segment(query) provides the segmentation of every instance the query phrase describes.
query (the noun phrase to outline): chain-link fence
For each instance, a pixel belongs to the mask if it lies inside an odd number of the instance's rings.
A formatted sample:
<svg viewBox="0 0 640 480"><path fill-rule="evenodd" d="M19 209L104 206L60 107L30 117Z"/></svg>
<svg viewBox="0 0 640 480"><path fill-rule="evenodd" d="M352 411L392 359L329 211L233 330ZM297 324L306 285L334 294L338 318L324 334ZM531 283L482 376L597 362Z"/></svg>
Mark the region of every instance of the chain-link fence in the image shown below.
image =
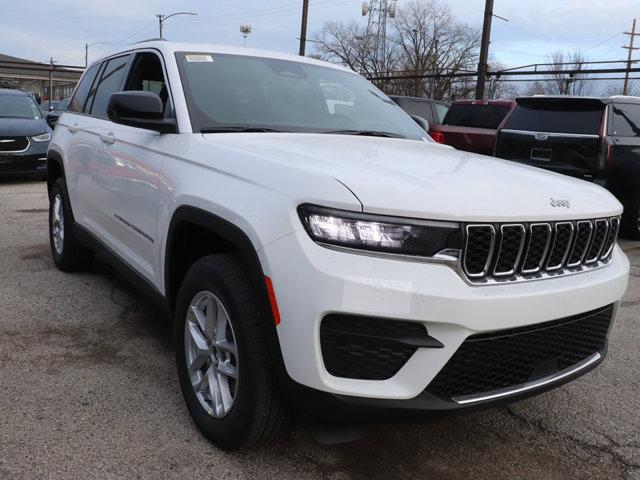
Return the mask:
<svg viewBox="0 0 640 480"><path fill-rule="evenodd" d="M520 96L539 95L570 95L604 97L623 94L624 76L614 75L609 73L576 75L557 73L549 74L540 73L530 76L492 74L487 80L485 88L485 99L512 99ZM416 96L448 101L459 99L470 99L475 97L476 75L466 72L441 75L431 75L417 76L401 72L390 72L387 76L371 78L374 83L389 95L399 95ZM628 81L627 95L640 96L640 75L634 72Z"/></svg>

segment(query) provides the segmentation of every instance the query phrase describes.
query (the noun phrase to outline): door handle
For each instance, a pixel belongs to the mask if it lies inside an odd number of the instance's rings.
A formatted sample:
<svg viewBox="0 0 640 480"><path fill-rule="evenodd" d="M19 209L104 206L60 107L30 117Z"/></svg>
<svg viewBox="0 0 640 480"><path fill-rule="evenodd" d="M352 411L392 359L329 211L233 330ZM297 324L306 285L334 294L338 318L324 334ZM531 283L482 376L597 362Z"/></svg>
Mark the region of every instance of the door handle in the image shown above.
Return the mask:
<svg viewBox="0 0 640 480"><path fill-rule="evenodd" d="M67 125L67 128L70 133L76 133L78 130L77 123L73 124L75 125Z"/></svg>
<svg viewBox="0 0 640 480"><path fill-rule="evenodd" d="M100 140L104 143L108 145L111 145L115 143L116 139L113 133L114 132L108 132L108 133L100 135Z"/></svg>

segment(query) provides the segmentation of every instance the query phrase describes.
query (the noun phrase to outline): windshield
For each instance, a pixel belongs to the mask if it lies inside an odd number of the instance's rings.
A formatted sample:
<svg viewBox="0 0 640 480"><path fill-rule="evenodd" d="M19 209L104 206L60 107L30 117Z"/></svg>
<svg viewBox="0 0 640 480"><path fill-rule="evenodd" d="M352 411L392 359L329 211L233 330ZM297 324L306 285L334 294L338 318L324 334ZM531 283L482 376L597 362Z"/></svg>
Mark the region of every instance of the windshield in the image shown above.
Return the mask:
<svg viewBox="0 0 640 480"><path fill-rule="evenodd" d="M43 117L35 101L26 95L6 94L0 94L0 118L12 118L35 119L39 119Z"/></svg>
<svg viewBox="0 0 640 480"><path fill-rule="evenodd" d="M415 139L428 136L396 104L361 76L346 71L299 62L259 57L206 53L193 53L178 52L176 55L187 100L193 128L195 132L219 131L260 129L274 131L359 134L375 133L387 136Z"/></svg>

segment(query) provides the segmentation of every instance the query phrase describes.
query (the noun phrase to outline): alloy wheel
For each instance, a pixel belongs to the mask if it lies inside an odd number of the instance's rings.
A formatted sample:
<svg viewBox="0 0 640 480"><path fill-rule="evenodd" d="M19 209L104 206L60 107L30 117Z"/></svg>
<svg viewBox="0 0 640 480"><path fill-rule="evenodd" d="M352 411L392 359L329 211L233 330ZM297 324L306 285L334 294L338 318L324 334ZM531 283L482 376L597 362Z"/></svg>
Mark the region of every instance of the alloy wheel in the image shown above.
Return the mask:
<svg viewBox="0 0 640 480"><path fill-rule="evenodd" d="M236 399L239 374L237 350L235 336L228 312L218 297L211 292L203 291L194 296L190 304L185 324L185 359L193 390L200 404L211 417L223 418L230 412Z"/></svg>

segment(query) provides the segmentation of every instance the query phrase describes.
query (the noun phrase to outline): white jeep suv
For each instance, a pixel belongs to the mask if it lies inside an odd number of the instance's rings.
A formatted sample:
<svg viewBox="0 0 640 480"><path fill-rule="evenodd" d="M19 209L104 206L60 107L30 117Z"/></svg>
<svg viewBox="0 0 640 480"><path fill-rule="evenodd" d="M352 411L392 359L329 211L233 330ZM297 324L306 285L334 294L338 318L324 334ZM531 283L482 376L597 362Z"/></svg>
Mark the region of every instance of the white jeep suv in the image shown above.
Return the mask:
<svg viewBox="0 0 640 480"><path fill-rule="evenodd" d="M174 320L178 376L188 408L198 428L222 449L246 448L273 440L285 430L292 415L338 422L427 416L496 405L549 389L585 373L604 359L609 333L628 280L629 262L616 244L621 206L611 194L595 185L526 166L464 152L434 143L412 118L366 80L348 69L307 58L240 48L149 41L129 46L91 65L80 80L67 111L59 118L48 152L51 251L57 267L68 272L80 268L99 250L160 304Z"/></svg>

